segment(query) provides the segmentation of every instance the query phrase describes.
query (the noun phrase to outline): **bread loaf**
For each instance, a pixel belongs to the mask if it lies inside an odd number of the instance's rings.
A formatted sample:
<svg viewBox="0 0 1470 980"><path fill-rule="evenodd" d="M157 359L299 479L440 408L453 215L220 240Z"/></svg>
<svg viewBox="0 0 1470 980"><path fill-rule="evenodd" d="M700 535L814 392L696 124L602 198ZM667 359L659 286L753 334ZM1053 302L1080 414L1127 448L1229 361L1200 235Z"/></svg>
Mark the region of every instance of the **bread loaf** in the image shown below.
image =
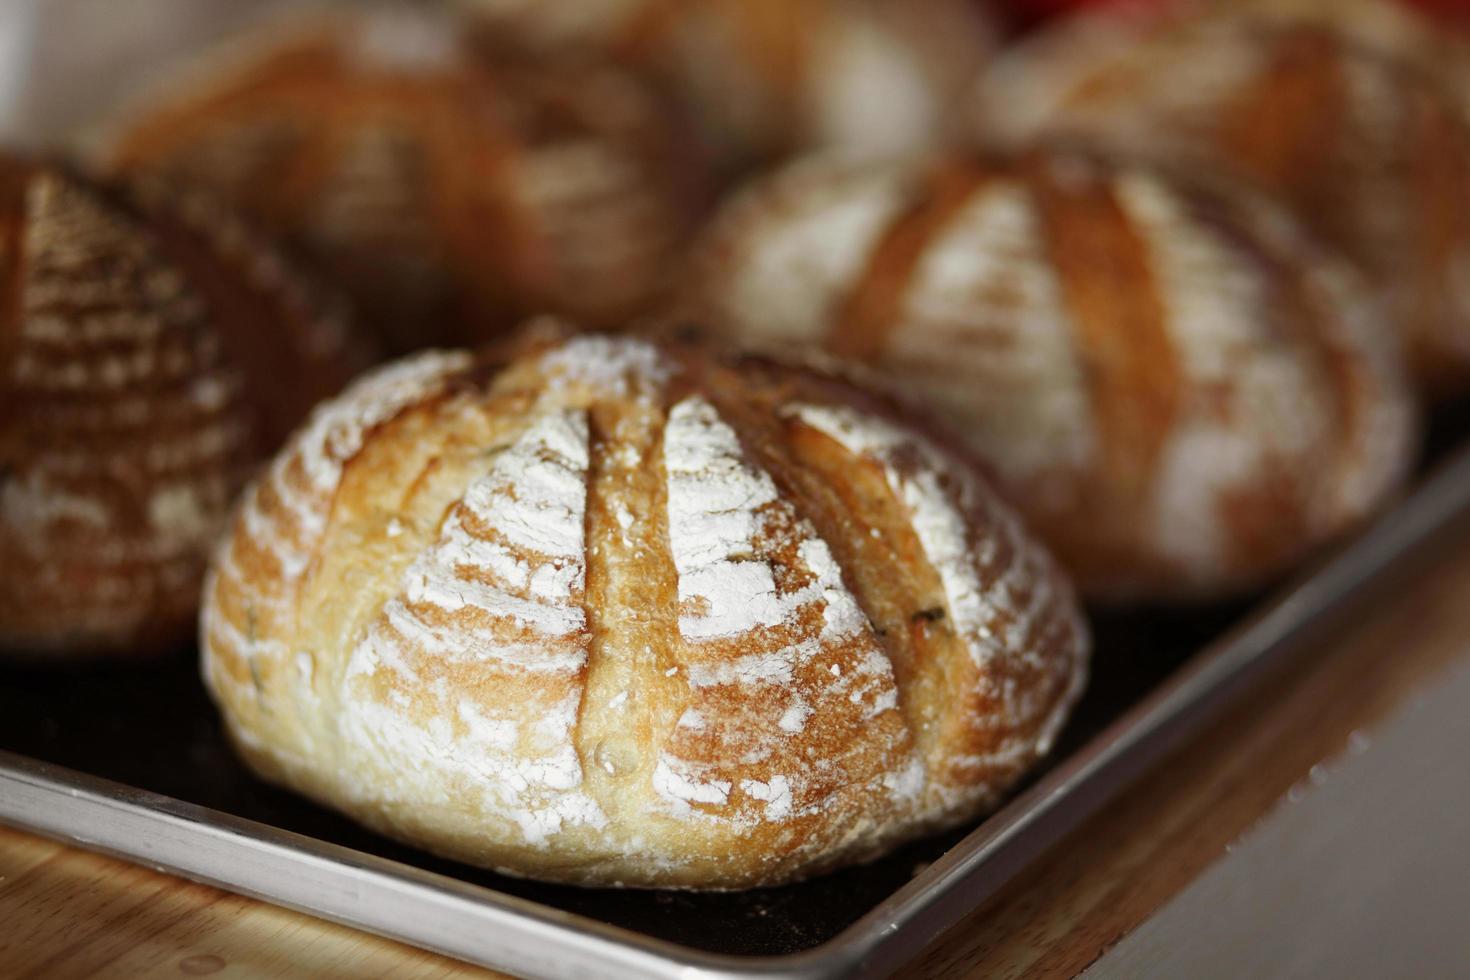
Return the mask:
<svg viewBox="0 0 1470 980"><path fill-rule="evenodd" d="M818 348L856 360L942 411L985 461L1089 597L1105 600L1209 599L1258 586L1366 516L1398 485L1413 455L1414 412L1395 339L1352 271L1313 245L1281 211L1239 188L1208 187L1083 151L1050 148L1008 163L958 154L889 165L859 165L823 158L799 162L748 189L719 216L698 251L691 304L719 335L761 349Z"/></svg>
<svg viewBox="0 0 1470 980"><path fill-rule="evenodd" d="M0 227L4 228L0 331L0 651L41 656L87 653L145 654L181 641L193 626L205 560L235 494L255 463L274 449L317 399L332 393L365 361L339 318L238 222L202 202L161 187L105 188L50 166L3 157L0 161Z"/></svg>
<svg viewBox="0 0 1470 980"><path fill-rule="evenodd" d="M874 855L913 835L973 818L1048 749L1083 685L1088 638L1067 584L967 462L911 428L882 401L814 372L713 355L693 347L591 335L569 340L540 335L503 362L489 354L427 353L378 371L319 409L250 492L211 570L201 636L205 677L239 749L256 770L394 836L455 858L518 875L590 885L726 888L774 884Z"/></svg>
<svg viewBox="0 0 1470 980"><path fill-rule="evenodd" d="M460 0L484 19L496 37L514 36L522 43L547 50L590 50L615 58L679 97L730 159L749 162L803 148L837 145L853 152L882 154L925 146L952 133L970 84L995 47L997 32L981 5L963 0L620 0Z"/></svg>
<svg viewBox="0 0 1470 980"><path fill-rule="evenodd" d="M698 208L699 165L644 91L624 75L595 66L486 60L456 21L424 10L367 6L276 18L162 81L157 90L94 137L94 152L107 166L211 188L296 246L349 291L363 312L399 350L490 337L529 311L562 311L595 322L619 322L653 303Z"/></svg>
<svg viewBox="0 0 1470 980"><path fill-rule="evenodd" d="M1259 183L1286 202L1317 234L1364 267L1406 332L1417 374L1436 391L1460 387L1470 378L1470 160L1470 94L1454 81L1446 63L1434 66L1403 60L1417 49L1407 10L1391 21L1372 16L1363 2L1342 3L1341 21L1301 0L1245 0L1192 12L1118 15L1098 13L1063 22L1001 60L980 87L982 136L1014 145L1042 132L1078 134L1190 166L1223 168Z"/></svg>

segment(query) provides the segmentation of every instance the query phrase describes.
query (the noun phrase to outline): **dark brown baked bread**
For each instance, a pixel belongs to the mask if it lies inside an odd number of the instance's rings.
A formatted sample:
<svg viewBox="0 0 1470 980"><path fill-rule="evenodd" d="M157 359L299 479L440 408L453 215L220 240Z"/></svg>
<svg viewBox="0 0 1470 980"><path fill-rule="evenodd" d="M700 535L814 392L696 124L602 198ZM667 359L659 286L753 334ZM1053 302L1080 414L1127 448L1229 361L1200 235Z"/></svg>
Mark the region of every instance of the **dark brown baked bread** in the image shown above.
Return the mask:
<svg viewBox="0 0 1470 980"><path fill-rule="evenodd" d="M797 163L752 186L718 217L699 250L691 290L695 317L727 338L762 349L817 348L861 362L943 413L991 467L1032 525L1072 572L1084 594L1101 599L1211 598L1261 584L1370 513L1400 482L1414 453L1415 413L1395 335L1352 269L1314 245L1285 213L1241 187L1210 187L1079 151L1048 149L1009 163L957 155L886 165L858 165L821 158Z"/></svg>
<svg viewBox="0 0 1470 980"><path fill-rule="evenodd" d="M38 656L101 652L142 655L183 639L193 623L205 559L235 493L256 463L275 448L315 401L337 390L365 360L340 320L240 223L206 203L165 187L105 188L48 165L0 158L0 310L0 582L0 650Z"/></svg>
<svg viewBox="0 0 1470 980"><path fill-rule="evenodd" d="M106 166L210 187L307 255L348 290L364 314L399 350L489 337L531 312L558 311L595 323L618 323L656 301L700 204L700 163L646 92L625 76L595 65L493 60L471 43L459 22L425 9L367 7L277 18L165 79L152 99L124 114L97 143Z"/></svg>
<svg viewBox="0 0 1470 980"><path fill-rule="evenodd" d="M426 353L379 370L318 410L249 494L213 567L201 629L205 676L243 757L260 772L397 837L462 860L522 875L582 884L714 888L775 884L869 857L918 834L967 820L991 805L1052 743L1085 681L1088 639L1069 585L969 462L925 437L884 401L818 373L681 345L592 336L531 338L505 361L485 353Z"/></svg>
<svg viewBox="0 0 1470 980"><path fill-rule="evenodd" d="M1243 0L1146 14L1097 13L1063 21L999 61L980 88L982 137L1016 144L1044 133L1078 134L1193 167L1221 168L1258 182L1289 205L1317 235L1360 264L1403 326L1418 375L1436 391L1461 387L1470 379L1470 131L1470 89L1465 88L1467 55L1436 55L1406 9L1390 15L1375 4L1354 0L1329 5L1311 0Z"/></svg>

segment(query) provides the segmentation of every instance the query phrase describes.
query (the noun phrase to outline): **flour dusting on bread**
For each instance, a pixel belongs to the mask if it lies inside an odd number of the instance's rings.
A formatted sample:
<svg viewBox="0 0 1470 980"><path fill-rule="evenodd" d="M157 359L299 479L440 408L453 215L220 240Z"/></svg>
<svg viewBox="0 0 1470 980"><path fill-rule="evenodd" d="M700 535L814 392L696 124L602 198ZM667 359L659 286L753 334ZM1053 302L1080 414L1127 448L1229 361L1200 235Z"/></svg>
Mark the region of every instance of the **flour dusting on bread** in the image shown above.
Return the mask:
<svg viewBox="0 0 1470 980"><path fill-rule="evenodd" d="M881 850L927 829L960 821L989 804L1046 745L1079 692L1088 644L1071 597L1012 520L923 439L823 374L768 365L747 377L697 346L541 331L499 370L475 355L428 355L372 377L315 416L246 502L212 579L204 633L206 675L247 758L261 770L391 833L466 860L521 874L586 883L719 887L780 882ZM847 564L855 532L778 469L802 464L783 440L783 404L795 393L809 421L847 438L847 453L881 457L926 554L892 558L934 570L944 582L951 616L933 629L952 687L918 692L873 620L872 596Z"/></svg>

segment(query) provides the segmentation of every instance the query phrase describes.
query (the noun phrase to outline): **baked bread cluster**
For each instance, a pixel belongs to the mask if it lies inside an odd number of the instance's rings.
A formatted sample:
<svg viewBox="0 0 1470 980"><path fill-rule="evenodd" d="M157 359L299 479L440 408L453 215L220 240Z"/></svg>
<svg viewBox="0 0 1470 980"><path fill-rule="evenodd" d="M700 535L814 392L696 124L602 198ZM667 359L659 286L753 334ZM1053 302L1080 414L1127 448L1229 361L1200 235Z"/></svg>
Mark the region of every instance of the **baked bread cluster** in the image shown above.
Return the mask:
<svg viewBox="0 0 1470 980"><path fill-rule="evenodd" d="M968 88L995 48L998 33L980 4L960 0L600 0L460 0L498 38L510 37L533 49L587 51L615 60L679 99L729 164L747 163L818 146L841 146L853 152L882 154L925 146L950 134Z"/></svg>
<svg viewBox="0 0 1470 980"><path fill-rule="evenodd" d="M1463 47L1377 0L1249 0L1072 19L1019 46L970 94L996 38L971 0L444 0L443 5L335 5L275 18L198 59L81 142L103 178L0 157L0 651L43 654L156 652L197 627L205 682L241 755L256 772L403 841L505 873L583 885L718 889L776 885L863 860L992 808L1050 748L1084 688L1091 642L1074 593L1103 602L1213 601L1258 589L1363 521L1404 483L1418 431L1414 382L1443 391L1470 379L1470 94ZM339 286L401 358L338 391L369 359L341 316L224 207L235 207ZM788 154L822 149L753 179L694 241L713 184ZM970 122L973 107L984 151L942 146Z"/></svg>
<svg viewBox="0 0 1470 980"><path fill-rule="evenodd" d="M1084 684L1088 636L1067 582L965 458L925 435L883 400L817 372L675 343L541 334L504 358L488 353L426 353L373 373L318 410L248 494L212 568L200 633L206 679L241 753L257 771L390 834L462 860L519 875L590 885L724 888L776 884L874 855L902 840L975 817L1047 749Z"/></svg>
<svg viewBox="0 0 1470 980"><path fill-rule="evenodd" d="M766 350L815 347L855 362L942 412L982 458L1089 597L1108 600L1210 599L1258 586L1366 517L1399 485L1413 456L1415 412L1395 337L1354 270L1313 244L1284 211L1242 187L1193 180L1080 150L1048 147L1006 162L955 153L885 165L825 158L800 161L756 183L725 208L700 245L690 302L696 320L725 338Z"/></svg>
<svg viewBox="0 0 1470 980"><path fill-rule="evenodd" d="M342 5L271 20L167 77L155 94L116 118L93 138L95 156L109 169L157 176L215 192L308 257L353 297L361 314L400 352L448 342L482 341L517 323L528 312L562 312L590 323L617 325L656 302L704 195L700 161L656 101L628 77L601 65L494 57L479 49L459 21L426 8Z"/></svg>
<svg viewBox="0 0 1470 980"><path fill-rule="evenodd" d="M1438 391L1462 388L1470 376L1470 188L1470 57L1463 43L1437 42L1405 5L1353 0L1245 0L1241 3L1162 5L1153 11L1101 12L1063 21L1000 58L979 88L981 138L1012 146L1043 134L1080 136L1193 168L1221 170L1257 183L1290 207L1319 238L1345 254L1366 272L1408 339L1410 356L1421 380Z"/></svg>
<svg viewBox="0 0 1470 980"><path fill-rule="evenodd" d="M204 565L236 492L257 462L273 451L317 400L335 392L366 359L333 306L302 284L274 250L262 244L239 222L187 194L154 185L104 186L49 165L4 156L0 161L0 220L3 224L0 337L0 651L43 657L98 653L141 655L177 644L192 631Z"/></svg>

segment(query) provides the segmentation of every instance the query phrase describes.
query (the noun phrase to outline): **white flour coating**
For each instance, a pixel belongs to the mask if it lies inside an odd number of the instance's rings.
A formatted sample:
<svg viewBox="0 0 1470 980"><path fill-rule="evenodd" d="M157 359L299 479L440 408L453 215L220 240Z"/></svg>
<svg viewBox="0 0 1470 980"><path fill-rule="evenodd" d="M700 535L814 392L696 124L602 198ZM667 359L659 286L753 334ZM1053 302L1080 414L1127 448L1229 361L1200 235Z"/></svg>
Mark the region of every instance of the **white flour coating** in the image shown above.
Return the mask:
<svg viewBox="0 0 1470 980"><path fill-rule="evenodd" d="M609 820L595 801L581 791L583 775L571 738L579 698L574 696L550 706L531 732L521 732L515 722L490 716L465 699L441 699L429 724L423 724L390 706L369 698L353 698L344 707L341 731L351 745L378 758L397 761L398 779L363 792L364 797L400 804L453 806L459 804L459 787L470 786L484 815L515 827L526 844L542 847L567 824L604 828ZM452 718L460 722L463 734L457 734Z"/></svg>
<svg viewBox="0 0 1470 980"><path fill-rule="evenodd" d="M966 435L1010 480L1019 481L1057 467L1083 467L1097 449L1096 427L1061 285L1047 254L1036 203L1023 182L1007 181L987 183L925 248L907 288L899 325L890 334L886 362L892 370L922 381L933 402L964 421Z"/></svg>
<svg viewBox="0 0 1470 980"><path fill-rule="evenodd" d="M723 805L728 802L732 784L727 780L698 781L697 777L690 775L685 764L664 752L659 758L652 776L652 784L656 792L672 805L673 811L679 816L688 816L691 812L689 804L693 802L717 805Z"/></svg>
<svg viewBox="0 0 1470 980"><path fill-rule="evenodd" d="M571 338L541 358L541 367L548 377L566 383L588 385L609 399L634 395L650 397L660 390L670 375L672 367L657 347L643 340L592 335Z"/></svg>
<svg viewBox="0 0 1470 980"><path fill-rule="evenodd" d="M670 412L664 438L665 467L668 481L668 530L672 557L677 570L680 607L701 606L697 612L680 611L679 631L690 640L705 640L742 634L758 627L780 625L791 612L791 605L778 595L770 566L749 557L760 522L758 510L774 503L778 494L768 475L745 464L735 432L721 420L713 404L695 395L676 404Z"/></svg>
<svg viewBox="0 0 1470 980"><path fill-rule="evenodd" d="M752 555L756 539L766 520L765 509L779 510L777 491L769 475L747 464L735 433L719 416L714 406L700 396L691 396L671 408L664 438L665 466L668 482L669 537L682 608L679 625L683 637L697 641L740 635L762 626L777 626L790 620L801 606L822 598L825 625L818 643L851 635L864 626L866 620L846 587L827 546L807 530L798 553L815 577L812 583L790 594L778 594L771 566Z"/></svg>
<svg viewBox="0 0 1470 980"><path fill-rule="evenodd" d="M962 477L931 443L886 422L841 406L795 405L791 414L852 452L881 462L889 487L907 508L915 535L941 583L952 628L965 643L988 691L1002 703L996 714L1004 723L1034 716L1032 705L1009 684L996 684L989 669L1001 661L1033 663L1032 647L1049 639L1047 630L1066 631L1065 647L1075 653L1068 669L1067 691L1041 723L1037 744L1050 745L1086 681L1087 657L1086 628L1079 615L1047 617L1066 606L1050 583L1055 572L1040 550L1024 538L1017 519L973 480ZM977 545L971 541L965 513L982 507L991 517L990 534L1004 542L1012 554L1011 561L987 587L978 569L996 543L993 539ZM1005 738L989 754L1000 764L1020 751L1020 737ZM908 454L917 456L917 465L900 465L898 460ZM995 725L996 719L974 719L976 729ZM1006 624L999 633L992 625L998 621Z"/></svg>
<svg viewBox="0 0 1470 980"><path fill-rule="evenodd" d="M205 595L213 595L221 584L229 583L262 621L251 636L223 636L224 617L206 615L204 629L211 642L248 663L257 658L278 660L284 649L267 635L270 628L287 628L274 617L284 615L323 531L331 498L346 460L359 451L368 432L408 407L436 393L450 376L470 365L468 353L427 352L367 374L332 401L320 405L262 478L246 492L234 533L224 540L212 574L219 581L208 584ZM242 573L237 557L242 538L273 555L282 567L280 580L262 582ZM262 492L267 486L292 516L293 529L285 527L275 514L262 505ZM226 673L210 671L211 684L229 684ZM297 464L308 485L299 487L295 475Z"/></svg>
<svg viewBox="0 0 1470 980"><path fill-rule="evenodd" d="M787 167L773 182L752 186L726 210L712 237L715 246L702 257L708 267L703 274L720 281L714 291L719 308L716 318L737 327L741 340L757 346L821 341L838 307L865 266L884 231L909 202L907 187L915 177L909 171L876 167L858 169L827 158L815 158Z"/></svg>
<svg viewBox="0 0 1470 980"><path fill-rule="evenodd" d="M572 678L585 666L585 521L589 439L587 415L583 410L548 409L537 416L509 448L496 455L487 473L472 482L446 516L437 540L405 572L400 594L386 603L382 615L348 659L347 680L388 670L398 692L415 696L384 704L362 689L344 699L344 734L358 750L398 757L414 775L404 779L404 800L413 800L425 787L445 786L445 773L471 776L484 812L515 826L526 844L542 846L567 823L604 827L607 816L581 789L583 773L572 737L581 696L580 684L527 727L424 681L425 668L454 663L490 678L509 672ZM418 719L426 697L430 703L427 723ZM505 629L527 636L526 640L508 640Z"/></svg>
<svg viewBox="0 0 1470 980"><path fill-rule="evenodd" d="M290 450L280 455L268 478L282 504L291 510L304 537L312 538L324 528L327 514L323 505L340 480L343 464L360 451L367 433L407 408L432 396L450 375L471 365L471 356L464 352L428 351L374 371L352 386L345 394L318 407L292 442ZM292 462L298 460L308 484L300 489L288 474Z"/></svg>
<svg viewBox="0 0 1470 980"><path fill-rule="evenodd" d="M1298 348L1273 342L1265 327L1272 316L1266 269L1186 214L1184 202L1162 182L1141 174L1125 174L1117 180L1117 198L1143 241L1152 268L1172 348L1177 352L1186 390L1230 392L1229 418L1191 408L1182 414L1162 452L1154 488L1154 542L1159 551L1204 577L1226 560L1231 538L1220 508L1222 498L1236 488L1259 485L1265 467L1273 461L1311 459L1312 448L1329 440L1331 432L1320 379L1311 374Z"/></svg>
<svg viewBox="0 0 1470 980"><path fill-rule="evenodd" d="M790 734L797 734L804 730L807 720L813 712L812 708L805 700L797 699L792 702L782 715L778 722L778 726L781 730ZM883 708L896 707L896 689L883 692L875 702L875 707L882 704Z"/></svg>
<svg viewBox="0 0 1470 980"><path fill-rule="evenodd" d="M985 589L978 573L966 519L957 506L952 492L942 484L941 475L947 468L929 444L889 424L846 407L805 405L794 407L793 414L805 424L828 436L854 454L870 456L883 464L886 482L907 507L914 531L945 592L949 616L957 633L966 640L973 660L983 668L995 658L1008 655L1004 640L993 632L991 623L1006 597L1003 589ZM896 453L911 447L919 447L923 463L906 471L895 464ZM1019 621L1026 609L1004 609ZM1000 519L997 526L1008 528L1014 521Z"/></svg>
<svg viewBox="0 0 1470 980"><path fill-rule="evenodd" d="M869 719L898 706L892 669L855 598L848 590L829 548L778 494L770 476L747 462L736 434L706 399L693 395L671 408L664 436L670 547L678 577L681 635L694 643L708 643L770 627L793 626L811 605L820 603L821 621L792 642L728 659L696 660L688 665L687 678L692 690L727 685L790 688L805 664L840 645L856 643L847 660L850 669L823 673L821 689L776 702L771 713L745 726L745 735L758 736L741 763L750 765L769 756L782 741L800 735L811 714L842 697L864 707ZM727 781L715 777L730 761L687 760L663 750L654 787L676 813L685 814L690 801L723 805L730 802ZM797 554L811 581L786 593L778 592L771 567L757 554L764 534L798 534ZM809 774L804 769L780 775L773 795L751 797L763 801L768 820L795 816L790 794L805 785ZM697 811L700 818L738 822L749 818L737 814ZM807 810L827 805L825 798L811 803Z"/></svg>
<svg viewBox="0 0 1470 980"><path fill-rule="evenodd" d="M696 688L729 685L788 685L794 680L794 668L799 661L808 659L820 651L820 643L810 640L772 653L766 652L746 655L733 660L722 660L711 663L696 663L689 666L687 673L689 685Z"/></svg>
<svg viewBox="0 0 1470 980"><path fill-rule="evenodd" d="M462 58L462 47L458 26L452 18L436 16L409 8L384 8L371 11L349 22L345 51L366 67L409 74L435 74L451 68Z"/></svg>
<svg viewBox="0 0 1470 980"><path fill-rule="evenodd" d="M489 473L473 482L445 519L438 541L405 572L401 593L384 607L384 616L349 660L349 674L372 671L379 662L403 671L406 649L454 661L497 662L539 672L579 670L585 663L585 646L578 640L565 650L554 644L542 651L539 642L573 639L587 625L582 602L585 584L584 532L588 462L587 416L582 411L549 411L535 420L510 448L496 456ZM532 644L509 643L484 626L509 622L539 638ZM430 609L435 617L452 614L456 617L442 628L423 618L421 609Z"/></svg>
<svg viewBox="0 0 1470 980"><path fill-rule="evenodd" d="M912 755L898 770L885 773L882 778L882 785L895 800L903 802L916 802L923 796L930 783L924 762L916 755Z"/></svg>
<svg viewBox="0 0 1470 980"><path fill-rule="evenodd" d="M951 107L939 103L948 93L935 92L917 51L864 15L830 18L825 28L815 33L803 97L812 146L837 146L866 155L881 156L925 147L941 129L942 113Z"/></svg>
<svg viewBox="0 0 1470 980"><path fill-rule="evenodd" d="M769 781L742 780L740 785L743 792L754 799L765 801L765 818L769 821L780 821L789 818L793 812L793 798L791 782L787 776L779 774L771 777Z"/></svg>

